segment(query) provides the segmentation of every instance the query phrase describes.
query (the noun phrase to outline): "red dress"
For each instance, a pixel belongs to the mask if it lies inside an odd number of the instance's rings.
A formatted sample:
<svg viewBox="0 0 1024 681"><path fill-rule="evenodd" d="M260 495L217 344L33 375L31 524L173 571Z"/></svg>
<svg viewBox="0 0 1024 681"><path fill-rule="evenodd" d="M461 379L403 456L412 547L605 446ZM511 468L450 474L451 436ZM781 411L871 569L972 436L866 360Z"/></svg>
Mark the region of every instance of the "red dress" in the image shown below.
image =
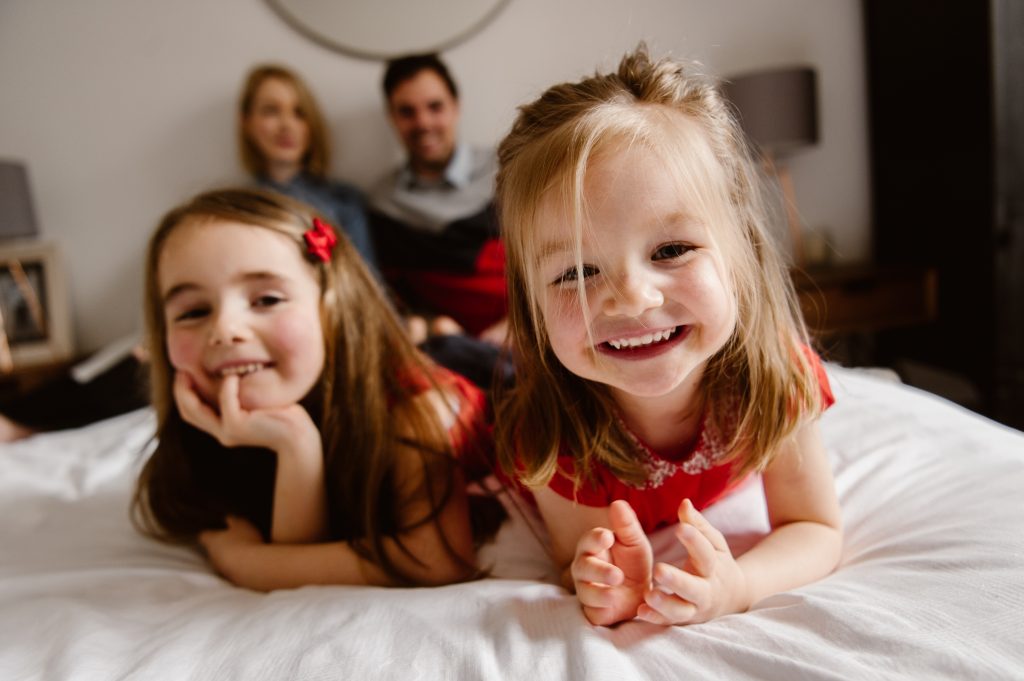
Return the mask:
<svg viewBox="0 0 1024 681"><path fill-rule="evenodd" d="M452 441L454 455L459 461L467 480L479 480L492 472L493 446L493 431L487 419L486 394L468 379L443 367L434 365L429 370L433 382L420 372L414 370L401 373L400 379L404 385L412 389L414 395L419 395L436 387L444 392L451 402L454 419L447 429Z"/></svg>
<svg viewBox="0 0 1024 681"><path fill-rule="evenodd" d="M584 506L605 507L619 499L627 501L635 511L645 532L649 533L660 527L678 522L677 509L682 500L688 497L699 511L719 500L742 484L744 479L731 481L732 463L720 462L728 442L713 428L707 426L705 417L699 436L688 451L676 452L670 457L659 454L634 435L638 452L642 453L647 474L644 483L635 485L620 480L601 462L592 463L592 477L574 491L572 479L557 471L548 487L564 498L573 499ZM815 352L807 351L818 379L825 408L835 402L824 368ZM573 474L575 461L571 455L559 455L558 469Z"/></svg>

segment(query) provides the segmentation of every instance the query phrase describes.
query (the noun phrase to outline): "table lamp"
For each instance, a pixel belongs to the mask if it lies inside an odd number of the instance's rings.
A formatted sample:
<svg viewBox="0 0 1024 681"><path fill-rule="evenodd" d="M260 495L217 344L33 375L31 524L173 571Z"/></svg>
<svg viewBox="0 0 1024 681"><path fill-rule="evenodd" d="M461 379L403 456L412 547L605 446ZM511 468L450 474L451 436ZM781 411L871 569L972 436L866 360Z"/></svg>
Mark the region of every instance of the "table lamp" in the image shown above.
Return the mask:
<svg viewBox="0 0 1024 681"><path fill-rule="evenodd" d="M812 67L794 66L747 73L728 78L724 85L725 94L735 107L742 128L760 151L768 171L776 177L782 192L795 265L803 266L805 261L800 217L797 209L792 180L784 161L790 154L818 142L817 92L815 71Z"/></svg>

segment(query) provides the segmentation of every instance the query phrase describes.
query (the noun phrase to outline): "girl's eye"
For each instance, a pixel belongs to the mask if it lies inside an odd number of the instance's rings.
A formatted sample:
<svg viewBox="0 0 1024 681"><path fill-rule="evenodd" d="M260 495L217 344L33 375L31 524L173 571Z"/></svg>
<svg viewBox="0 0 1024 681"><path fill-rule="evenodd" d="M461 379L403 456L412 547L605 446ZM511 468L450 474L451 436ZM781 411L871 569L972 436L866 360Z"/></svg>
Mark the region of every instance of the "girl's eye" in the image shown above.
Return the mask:
<svg viewBox="0 0 1024 681"><path fill-rule="evenodd" d="M195 320L203 318L209 313L209 309L204 307L197 307L188 309L176 315L173 319L174 322L183 322Z"/></svg>
<svg viewBox="0 0 1024 681"><path fill-rule="evenodd" d="M657 249L652 256L653 261L675 259L681 257L693 250L692 246L682 243L672 243L661 246Z"/></svg>
<svg viewBox="0 0 1024 681"><path fill-rule="evenodd" d="M266 294L258 297L253 300L253 306L259 308L268 308L278 304L284 301L284 297L271 294Z"/></svg>
<svg viewBox="0 0 1024 681"><path fill-rule="evenodd" d="M565 271L556 278L552 283L556 285L568 283L576 281L581 278L586 279L598 274L598 269L590 265L584 265L581 267L573 267Z"/></svg>

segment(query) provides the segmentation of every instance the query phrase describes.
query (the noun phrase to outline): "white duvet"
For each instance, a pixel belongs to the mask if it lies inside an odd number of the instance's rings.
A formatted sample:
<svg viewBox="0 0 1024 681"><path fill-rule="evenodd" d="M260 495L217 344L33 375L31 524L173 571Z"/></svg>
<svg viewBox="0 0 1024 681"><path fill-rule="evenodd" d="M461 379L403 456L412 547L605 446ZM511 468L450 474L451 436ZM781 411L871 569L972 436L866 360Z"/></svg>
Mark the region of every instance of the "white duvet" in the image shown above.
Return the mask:
<svg viewBox="0 0 1024 681"><path fill-rule="evenodd" d="M823 417L822 427L835 472L846 529L842 562L834 574L817 583L763 600L749 612L690 627L662 628L635 621L611 629L589 626L572 596L554 584L543 548L522 516L514 516L485 553L495 576L479 582L434 589L311 587L263 595L236 588L217 577L195 551L158 544L135 533L126 517L132 483L154 423L146 410L77 430L43 435L0 448L0 681L20 679L522 679L1023 679L1024 663L1024 436L921 392L844 369L829 367L838 403ZM739 552L767 527L759 485L751 485L707 511ZM670 529L654 537L660 557L679 557Z"/></svg>

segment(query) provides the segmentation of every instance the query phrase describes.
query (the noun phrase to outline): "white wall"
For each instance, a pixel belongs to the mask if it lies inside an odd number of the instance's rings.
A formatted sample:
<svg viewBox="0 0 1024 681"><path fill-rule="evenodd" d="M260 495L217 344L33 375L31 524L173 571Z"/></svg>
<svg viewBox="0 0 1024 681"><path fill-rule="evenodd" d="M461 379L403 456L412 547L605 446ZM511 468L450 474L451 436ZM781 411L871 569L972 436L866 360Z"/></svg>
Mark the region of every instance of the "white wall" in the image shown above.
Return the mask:
<svg viewBox="0 0 1024 681"><path fill-rule="evenodd" d="M235 155L234 106L243 75L256 62L281 60L304 75L319 98L334 129L335 175L364 186L402 156L382 116L379 87L382 65L330 52L293 31L262 0L178 0L174 3L131 0L1 0L0 5L0 157L27 160L43 235L60 243L68 269L79 349L90 350L135 329L139 323L141 260L148 235L164 210L207 186L243 180ZM805 62L819 69L821 144L791 161L798 202L807 224L830 230L840 259L863 259L869 252L869 202L865 91L861 21L858 0L634 0L513 0L491 25L445 55L463 91L463 136L474 143L496 144L513 119L515 106L536 96L548 85L613 66L621 54L644 38L655 52L701 59L713 73L724 75L766 66Z"/></svg>

